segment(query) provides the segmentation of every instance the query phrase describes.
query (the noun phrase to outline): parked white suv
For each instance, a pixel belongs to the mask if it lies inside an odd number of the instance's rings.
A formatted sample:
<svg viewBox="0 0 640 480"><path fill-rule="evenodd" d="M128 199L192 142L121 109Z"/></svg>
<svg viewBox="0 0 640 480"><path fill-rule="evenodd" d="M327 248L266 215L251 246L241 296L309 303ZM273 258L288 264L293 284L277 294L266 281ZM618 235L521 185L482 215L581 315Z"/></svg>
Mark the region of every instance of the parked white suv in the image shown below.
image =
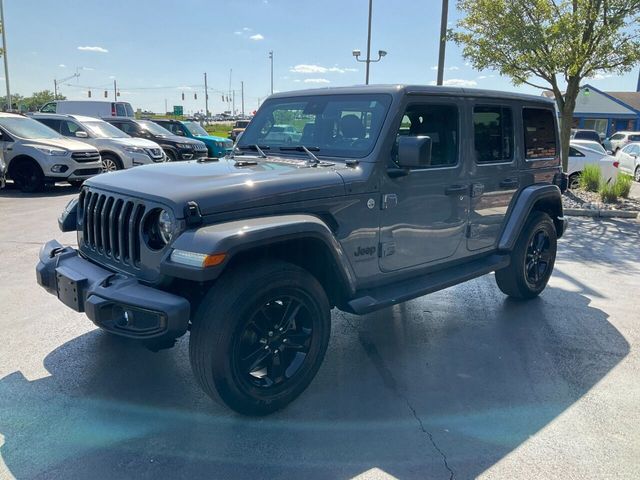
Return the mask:
<svg viewBox="0 0 640 480"><path fill-rule="evenodd" d="M75 115L53 114L33 114L33 118L55 130L63 136L72 137L90 144L97 148L102 158L104 171L112 171L129 168L139 165L162 162L166 161L166 156L161 146L150 140L132 137L110 124L100 119Z"/></svg>
<svg viewBox="0 0 640 480"><path fill-rule="evenodd" d="M7 177L13 180L23 192L33 192L41 190L46 183L53 183L57 181L67 181L73 184L80 184L83 180L102 172L102 163L98 149L79 141L66 138L44 125L31 118L16 114L0 113L0 146L8 171Z"/></svg>
<svg viewBox="0 0 640 480"><path fill-rule="evenodd" d="M640 182L640 143L631 143L622 148L618 155L620 164L619 165L620 170L625 173L633 176L636 182Z"/></svg>
<svg viewBox="0 0 640 480"><path fill-rule="evenodd" d="M614 154L617 154L619 150L629 143L634 142L640 141L640 132L621 131L615 133L609 138L604 141L604 145L606 149L610 151Z"/></svg>

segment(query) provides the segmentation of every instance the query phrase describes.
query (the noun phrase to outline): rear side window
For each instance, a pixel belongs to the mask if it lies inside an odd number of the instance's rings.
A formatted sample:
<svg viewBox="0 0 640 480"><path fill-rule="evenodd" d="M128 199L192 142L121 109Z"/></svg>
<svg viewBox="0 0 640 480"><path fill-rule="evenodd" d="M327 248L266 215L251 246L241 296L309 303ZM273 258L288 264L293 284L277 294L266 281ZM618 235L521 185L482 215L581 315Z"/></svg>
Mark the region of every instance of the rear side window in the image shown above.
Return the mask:
<svg viewBox="0 0 640 480"><path fill-rule="evenodd" d="M629 135L629 141L631 142L635 142L640 141L640 135Z"/></svg>
<svg viewBox="0 0 640 480"><path fill-rule="evenodd" d="M61 121L57 119L51 119L47 118L49 119L38 119L38 121L51 128L57 132L60 132L60 125Z"/></svg>
<svg viewBox="0 0 640 480"><path fill-rule="evenodd" d="M572 147L570 147L569 152L569 156L572 157L583 157L586 156L576 149Z"/></svg>
<svg viewBox="0 0 640 480"><path fill-rule="evenodd" d="M499 106L476 106L473 111L474 133L474 143L476 155L476 161L480 163L503 162L513 159L513 123L512 112L510 108Z"/></svg>
<svg viewBox="0 0 640 480"><path fill-rule="evenodd" d="M422 104L414 104L407 107L397 134L399 136L429 136L432 143L431 164L425 168L433 167L444 167L453 166L458 163L458 107L454 105ZM397 149L394 148L394 160L397 161Z"/></svg>
<svg viewBox="0 0 640 480"><path fill-rule="evenodd" d="M116 103L115 105L116 109L116 116L127 116L126 108L125 108L124 104L120 103Z"/></svg>
<svg viewBox="0 0 640 480"><path fill-rule="evenodd" d="M549 158L553 158L557 156L557 137L553 111L548 109L538 108L523 108L523 118L525 149L525 158L529 160L533 160Z"/></svg>
<svg viewBox="0 0 640 480"><path fill-rule="evenodd" d="M624 134L618 133L616 134L615 134L609 139L614 140L620 140L624 138Z"/></svg>
<svg viewBox="0 0 640 480"><path fill-rule="evenodd" d="M46 113L56 113L56 103L54 102L50 102L46 104L40 109L41 112Z"/></svg>

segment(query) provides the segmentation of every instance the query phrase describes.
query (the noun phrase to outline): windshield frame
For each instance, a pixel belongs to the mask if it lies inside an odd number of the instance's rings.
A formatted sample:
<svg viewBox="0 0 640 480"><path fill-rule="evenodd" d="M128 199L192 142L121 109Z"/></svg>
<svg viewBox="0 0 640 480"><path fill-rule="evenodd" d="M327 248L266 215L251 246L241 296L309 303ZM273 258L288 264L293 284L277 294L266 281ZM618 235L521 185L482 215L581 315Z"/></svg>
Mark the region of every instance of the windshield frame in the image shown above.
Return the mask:
<svg viewBox="0 0 640 480"><path fill-rule="evenodd" d="M303 151L297 150L290 147L303 146L309 148L316 147L320 150L313 149L317 156L335 159L353 160L366 158L374 151L379 141L394 101L393 95L386 93L349 93L313 94L304 95L296 95L271 98L264 102L247 127L237 144L238 148L249 147L255 144L267 147L273 153L303 156L307 154ZM357 108L350 108L348 102L363 102L363 105L358 107L362 113L370 113L369 126L365 128L366 136L353 141L352 145L334 148L327 148L331 143L317 143L302 144L300 140L294 141L289 144L271 143L266 139L271 132L267 132L263 137L259 137L262 129L271 121L271 127L282 127L289 124L273 117L273 113L278 110L287 111L287 105L291 105L290 111L298 111L305 115L314 116L313 125L317 124L319 119L323 122L331 121L336 122L343 118L346 112L357 112ZM360 140L367 141L359 148L353 148L353 144ZM307 108L320 108L317 112L306 113ZM339 120L330 114L339 112ZM335 102L334 108L335 112L331 110L331 102ZM295 126L297 133L303 135L301 131ZM329 115L325 116L329 105ZM340 106L342 101L346 106ZM380 107L382 110L375 114ZM378 106L372 103L377 102Z"/></svg>
<svg viewBox="0 0 640 480"><path fill-rule="evenodd" d="M32 118L26 117L15 117L0 117L0 126L9 134L14 137L26 140L46 140L65 139L65 137L48 126ZM8 123L13 123L16 122L25 122L26 124L35 125L36 129L48 134L45 136L26 136L22 132L14 130L13 127L5 125Z"/></svg>

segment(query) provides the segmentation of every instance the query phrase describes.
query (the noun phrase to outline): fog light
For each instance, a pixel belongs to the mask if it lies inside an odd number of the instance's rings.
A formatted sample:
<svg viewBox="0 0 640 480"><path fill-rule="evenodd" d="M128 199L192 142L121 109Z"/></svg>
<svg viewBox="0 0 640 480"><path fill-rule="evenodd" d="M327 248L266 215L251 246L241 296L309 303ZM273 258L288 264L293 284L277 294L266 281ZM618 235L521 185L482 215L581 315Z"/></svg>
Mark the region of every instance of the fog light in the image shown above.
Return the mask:
<svg viewBox="0 0 640 480"><path fill-rule="evenodd" d="M63 173L67 171L68 170L68 166L59 164L55 164L51 169L52 172L57 173Z"/></svg>

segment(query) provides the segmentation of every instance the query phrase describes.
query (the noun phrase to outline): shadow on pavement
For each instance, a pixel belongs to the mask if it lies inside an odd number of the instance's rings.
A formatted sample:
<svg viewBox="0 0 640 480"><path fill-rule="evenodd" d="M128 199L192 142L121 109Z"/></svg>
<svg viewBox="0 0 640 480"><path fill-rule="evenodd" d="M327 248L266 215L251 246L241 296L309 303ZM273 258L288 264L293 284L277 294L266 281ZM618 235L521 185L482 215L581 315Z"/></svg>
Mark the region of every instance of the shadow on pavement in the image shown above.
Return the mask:
<svg viewBox="0 0 640 480"><path fill-rule="evenodd" d="M77 193L80 191L79 187L64 183L52 185L46 185L42 192L32 193L24 193L19 190L15 184L8 181L4 189L0 189L0 198L29 198L50 197L54 197L67 195Z"/></svg>
<svg viewBox="0 0 640 480"><path fill-rule="evenodd" d="M473 478L485 471L574 404L626 356L630 346L607 319L607 313L590 306L587 296L550 287L539 299L524 303L508 301L479 279L463 289L458 287L360 318L335 312L333 339L322 369L310 388L287 409L267 418L243 418L211 402L197 387L188 366L187 339L182 339L175 349L154 354L135 344L94 330L63 345L44 358L49 377L28 382L18 371L0 380L0 433L5 437L0 453L8 469L16 478L194 478L349 478L373 470L404 478ZM468 301L455 303L463 292Z"/></svg>

